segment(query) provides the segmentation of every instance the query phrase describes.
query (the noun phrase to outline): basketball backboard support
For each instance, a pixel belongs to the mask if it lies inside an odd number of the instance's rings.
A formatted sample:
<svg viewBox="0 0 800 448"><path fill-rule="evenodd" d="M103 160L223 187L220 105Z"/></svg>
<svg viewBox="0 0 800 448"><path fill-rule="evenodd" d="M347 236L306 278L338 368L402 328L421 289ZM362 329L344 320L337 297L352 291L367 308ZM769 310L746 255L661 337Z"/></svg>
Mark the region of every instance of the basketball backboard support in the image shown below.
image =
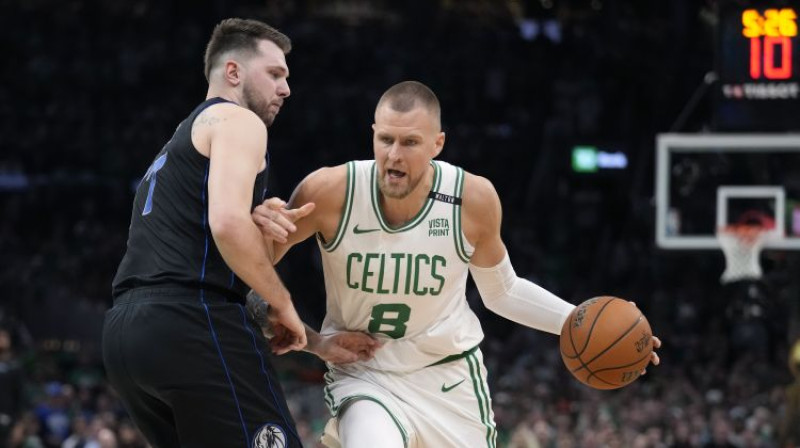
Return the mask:
<svg viewBox="0 0 800 448"><path fill-rule="evenodd" d="M659 247L666 249L720 249L716 233L719 228L741 221L749 214L764 215L775 224L765 244L764 249L800 250L800 134L662 134L657 137L656 178L656 241Z"/></svg>

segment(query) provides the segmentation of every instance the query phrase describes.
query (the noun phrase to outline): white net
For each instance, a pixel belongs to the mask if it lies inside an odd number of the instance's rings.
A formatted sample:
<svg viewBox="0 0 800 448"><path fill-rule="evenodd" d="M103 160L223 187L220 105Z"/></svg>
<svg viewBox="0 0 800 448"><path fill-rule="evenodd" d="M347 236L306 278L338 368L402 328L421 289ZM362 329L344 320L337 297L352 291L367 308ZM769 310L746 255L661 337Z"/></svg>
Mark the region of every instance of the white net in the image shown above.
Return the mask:
<svg viewBox="0 0 800 448"><path fill-rule="evenodd" d="M720 279L722 284L743 280L758 280L762 278L763 274L760 262L760 254L766 240L770 233L767 229L756 226L729 226L718 231L716 235L725 256L726 267Z"/></svg>

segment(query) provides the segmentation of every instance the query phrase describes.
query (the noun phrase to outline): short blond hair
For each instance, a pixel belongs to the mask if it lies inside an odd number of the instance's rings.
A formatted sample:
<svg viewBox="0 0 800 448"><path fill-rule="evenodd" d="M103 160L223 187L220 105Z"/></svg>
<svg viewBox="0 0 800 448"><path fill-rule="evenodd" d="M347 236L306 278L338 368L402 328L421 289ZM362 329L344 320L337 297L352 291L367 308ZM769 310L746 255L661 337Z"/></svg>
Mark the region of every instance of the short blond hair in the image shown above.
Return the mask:
<svg viewBox="0 0 800 448"><path fill-rule="evenodd" d="M439 100L433 91L421 82L415 81L405 81L394 85L387 90L381 97L376 107L376 109L385 103L392 109L399 112L408 112L418 106L422 106L441 122L441 108Z"/></svg>

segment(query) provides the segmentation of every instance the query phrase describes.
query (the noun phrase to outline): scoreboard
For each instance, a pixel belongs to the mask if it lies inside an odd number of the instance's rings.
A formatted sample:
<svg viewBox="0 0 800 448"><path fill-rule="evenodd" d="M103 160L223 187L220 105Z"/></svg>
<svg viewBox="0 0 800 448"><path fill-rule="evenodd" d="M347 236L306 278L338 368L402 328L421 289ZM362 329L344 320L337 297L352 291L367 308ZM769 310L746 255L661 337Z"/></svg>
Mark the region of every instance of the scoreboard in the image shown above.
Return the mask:
<svg viewBox="0 0 800 448"><path fill-rule="evenodd" d="M800 131L800 39L798 35L798 8L788 5L749 7L729 4L721 7L718 27L717 70L719 80L716 91L715 128L721 131Z"/></svg>

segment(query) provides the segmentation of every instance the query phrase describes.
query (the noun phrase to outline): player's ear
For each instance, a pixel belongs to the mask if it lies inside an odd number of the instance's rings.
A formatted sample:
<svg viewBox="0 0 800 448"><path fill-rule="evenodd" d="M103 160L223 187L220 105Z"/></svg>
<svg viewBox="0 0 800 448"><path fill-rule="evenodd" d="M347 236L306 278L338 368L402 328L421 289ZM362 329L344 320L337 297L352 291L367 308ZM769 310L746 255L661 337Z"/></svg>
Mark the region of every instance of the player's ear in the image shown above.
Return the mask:
<svg viewBox="0 0 800 448"><path fill-rule="evenodd" d="M441 152L443 148L445 140L445 133L443 132L439 132L436 138L435 142L433 158L438 157L438 156Z"/></svg>
<svg viewBox="0 0 800 448"><path fill-rule="evenodd" d="M241 81L241 77L242 73L241 68L237 61L230 59L225 62L223 75L227 82L234 86L238 86Z"/></svg>

